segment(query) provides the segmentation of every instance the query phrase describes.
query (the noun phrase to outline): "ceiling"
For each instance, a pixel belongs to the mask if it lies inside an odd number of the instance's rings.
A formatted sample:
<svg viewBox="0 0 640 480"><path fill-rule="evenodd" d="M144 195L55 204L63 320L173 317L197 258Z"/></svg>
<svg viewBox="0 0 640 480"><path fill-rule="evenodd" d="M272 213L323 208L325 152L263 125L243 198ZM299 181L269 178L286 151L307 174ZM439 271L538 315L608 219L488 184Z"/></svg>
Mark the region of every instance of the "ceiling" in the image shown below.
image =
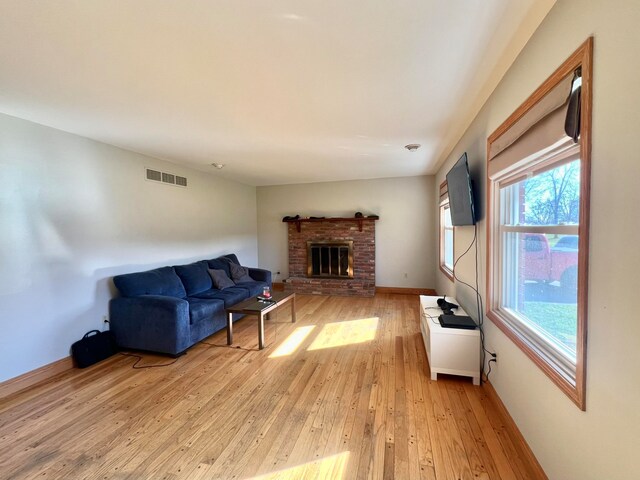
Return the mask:
<svg viewBox="0 0 640 480"><path fill-rule="evenodd" d="M203 1L199 0L58 1L0 0L0 112L145 154L186 165L250 185L268 185L433 174L556 0L340 0ZM423 146L413 153L402 147L412 142ZM211 166L213 162L226 165L220 171Z"/></svg>

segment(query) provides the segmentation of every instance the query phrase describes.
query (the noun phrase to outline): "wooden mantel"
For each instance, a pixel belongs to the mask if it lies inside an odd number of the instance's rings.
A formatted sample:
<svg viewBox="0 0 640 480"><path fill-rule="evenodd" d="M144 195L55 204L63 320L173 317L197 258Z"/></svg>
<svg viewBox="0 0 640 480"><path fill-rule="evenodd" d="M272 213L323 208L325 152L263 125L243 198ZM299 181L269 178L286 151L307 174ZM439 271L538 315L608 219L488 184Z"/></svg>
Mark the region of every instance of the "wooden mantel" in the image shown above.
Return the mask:
<svg viewBox="0 0 640 480"><path fill-rule="evenodd" d="M283 223L295 223L297 232L300 233L301 229L301 223L306 222L356 222L358 225L360 233L363 229L363 221L375 221L379 219L379 216L375 215L374 216L364 217L336 217L314 218L283 218Z"/></svg>

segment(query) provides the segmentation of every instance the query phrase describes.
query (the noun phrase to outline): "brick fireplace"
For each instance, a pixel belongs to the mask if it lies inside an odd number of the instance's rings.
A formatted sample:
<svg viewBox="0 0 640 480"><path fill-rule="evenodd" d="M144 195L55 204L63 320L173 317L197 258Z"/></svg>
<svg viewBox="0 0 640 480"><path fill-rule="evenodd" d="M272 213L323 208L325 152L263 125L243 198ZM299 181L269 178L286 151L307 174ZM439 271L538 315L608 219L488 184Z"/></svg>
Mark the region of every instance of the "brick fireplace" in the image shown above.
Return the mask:
<svg viewBox="0 0 640 480"><path fill-rule="evenodd" d="M375 292L375 221L377 217L369 218L358 218L293 219L285 221L288 225L289 278L285 280L285 291L313 294L352 296L373 296ZM351 257L347 260L345 256L349 244Z"/></svg>

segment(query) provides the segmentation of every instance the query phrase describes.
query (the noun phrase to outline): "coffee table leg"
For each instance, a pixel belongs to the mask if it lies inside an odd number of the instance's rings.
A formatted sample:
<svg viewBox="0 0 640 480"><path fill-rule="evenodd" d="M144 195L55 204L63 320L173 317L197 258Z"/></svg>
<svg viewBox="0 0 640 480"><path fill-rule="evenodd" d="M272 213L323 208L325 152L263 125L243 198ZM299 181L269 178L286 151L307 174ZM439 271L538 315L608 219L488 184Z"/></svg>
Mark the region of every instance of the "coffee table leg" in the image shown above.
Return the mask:
<svg viewBox="0 0 640 480"><path fill-rule="evenodd" d="M294 292L291 302L291 311L292 323L295 323L296 321L295 299L295 294Z"/></svg>
<svg viewBox="0 0 640 480"><path fill-rule="evenodd" d="M233 330L232 313L227 313L227 344L230 345L233 343Z"/></svg>
<svg viewBox="0 0 640 480"><path fill-rule="evenodd" d="M260 350L264 348L264 314L260 312L259 319L259 326L258 324L259 332L259 348Z"/></svg>

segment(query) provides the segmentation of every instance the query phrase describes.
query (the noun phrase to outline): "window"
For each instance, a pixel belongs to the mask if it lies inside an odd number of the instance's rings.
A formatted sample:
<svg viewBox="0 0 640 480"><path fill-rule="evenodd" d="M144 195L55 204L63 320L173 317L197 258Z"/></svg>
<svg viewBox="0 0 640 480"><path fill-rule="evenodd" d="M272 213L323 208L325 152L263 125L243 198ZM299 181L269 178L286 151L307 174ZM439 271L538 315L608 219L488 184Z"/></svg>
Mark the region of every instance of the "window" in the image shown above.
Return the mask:
<svg viewBox="0 0 640 480"><path fill-rule="evenodd" d="M590 110L591 89L590 76L592 43L590 39L531 96L488 140L488 249L487 266L489 274L487 316L529 356L581 409L585 409L587 251L588 247L590 134Z"/></svg>
<svg viewBox="0 0 640 480"><path fill-rule="evenodd" d="M508 177L497 183L500 222L498 226L496 258L498 293L498 307L507 322L532 344L542 343L538 348L553 356L553 361L570 380L574 374L576 361L578 248L562 248L570 239L579 239L580 160L576 159L567 164L561 164L547 171L510 183Z"/></svg>
<svg viewBox="0 0 640 480"><path fill-rule="evenodd" d="M449 279L453 280L454 248L454 228L452 224L446 180L440 187L440 269Z"/></svg>

